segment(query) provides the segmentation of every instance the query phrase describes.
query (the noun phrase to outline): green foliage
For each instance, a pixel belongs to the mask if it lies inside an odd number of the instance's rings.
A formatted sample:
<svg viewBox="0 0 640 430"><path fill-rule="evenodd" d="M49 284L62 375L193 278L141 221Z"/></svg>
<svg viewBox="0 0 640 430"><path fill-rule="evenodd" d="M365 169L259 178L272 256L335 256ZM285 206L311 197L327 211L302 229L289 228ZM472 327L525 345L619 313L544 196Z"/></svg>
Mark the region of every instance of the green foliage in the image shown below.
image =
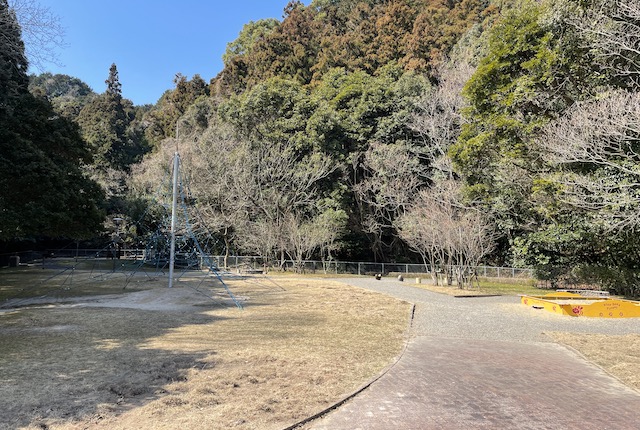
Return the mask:
<svg viewBox="0 0 640 430"><path fill-rule="evenodd" d="M408 118L414 110L418 99L429 86L428 80L422 76L411 73L406 73L396 64L390 64L379 70L375 77L363 72L350 73L343 69L334 69L328 72L312 94L313 99L318 107L309 120L308 130L310 134L324 141L322 147L346 160L352 155L356 156L367 149L368 144L373 141L387 143L411 139L411 133L407 127Z"/></svg>
<svg viewBox="0 0 640 430"><path fill-rule="evenodd" d="M555 10L546 3L523 1L518 8L512 8L489 30L487 54L480 62L477 70L463 90L470 103L465 113L467 119L457 143L452 146L449 153L457 168L468 184L467 194L471 199L482 201L485 207L495 218L504 235L512 239L534 227L540 220L540 214L532 197L534 180L546 168L540 157L540 151L533 139L545 124L559 115L576 101L588 95L597 73L593 68L590 55L580 45L575 31L562 23Z"/></svg>
<svg viewBox="0 0 640 430"><path fill-rule="evenodd" d="M251 21L244 25L237 39L229 43L223 56L223 61L225 66L229 66L232 61L238 61L240 57L252 54L257 41L263 39L271 33L279 25L279 21L272 18L255 21Z"/></svg>
<svg viewBox="0 0 640 430"><path fill-rule="evenodd" d="M32 93L41 91L44 96L51 100L63 97L76 98L84 98L95 94L91 88L86 83L79 79L65 74L58 74L54 75L48 72L37 75L30 75L29 89Z"/></svg>
<svg viewBox="0 0 640 430"><path fill-rule="evenodd" d="M539 26L540 6L530 3L520 11L511 13L493 28L489 42L489 55L482 60L477 71L466 86L465 91L471 106L467 114L471 121L463 127L460 143L452 148L451 156L464 171L474 179L491 181L490 170L486 168L493 161L506 155L515 158L526 157L528 151L522 140L544 121L544 112L537 107L541 104L535 99L538 91L548 84L551 65L555 56L550 45L551 34Z"/></svg>
<svg viewBox="0 0 640 430"><path fill-rule="evenodd" d="M109 75L106 81L107 87L106 93L114 98L118 98L122 96L122 87L120 83L116 64L111 64L109 71Z"/></svg>
<svg viewBox="0 0 640 430"><path fill-rule="evenodd" d="M130 119L125 110L121 98L106 93L96 97L83 108L78 118L78 122L82 129L84 139L90 145L94 158L92 164L102 171L110 168L123 169L127 164L124 156L127 144L126 131Z"/></svg>
<svg viewBox="0 0 640 430"><path fill-rule="evenodd" d="M3 156L0 165L0 186L3 191L0 200L0 240L14 240L41 236L73 238L77 239L93 237L100 229L103 215L101 208L104 196L97 184L87 179L81 170L81 163L89 161L90 156L78 132L77 127L64 118L56 117L50 105L45 101L36 99L28 93L18 99L12 117L0 119L0 143Z"/></svg>
<svg viewBox="0 0 640 430"><path fill-rule="evenodd" d="M343 68L348 72L361 71L376 75L377 70L392 62L400 64L405 71L427 72L434 76L436 70L460 37L476 24L482 22L498 11L485 0L461 0L455 1L425 0L365 1L343 0L338 1L315 1L308 7L297 1L288 3L282 22L262 21L247 24L236 41L230 44L225 55L225 70L215 79L220 92L225 94L241 92L267 79L277 76L304 84L318 83L330 69Z"/></svg>
<svg viewBox="0 0 640 430"><path fill-rule="evenodd" d="M574 216L562 223L544 226L537 231L515 239L512 246L516 264L532 267L537 278L543 280L549 280L554 287L579 284L595 285L621 295L638 296L640 282L639 247L640 243L635 235L629 232L619 235L613 235L608 231L599 229L578 216Z"/></svg>
<svg viewBox="0 0 640 430"><path fill-rule="evenodd" d="M90 155L78 132L77 126L55 114L50 104L45 100L36 98L28 92L28 77L26 73L26 61L19 27L5 0L0 0L0 84L0 187L0 241L11 241L42 236L55 237L84 238L93 236L101 227L102 215L101 207L103 196L96 183L87 179L80 166L90 160Z"/></svg>
<svg viewBox="0 0 640 430"><path fill-rule="evenodd" d="M513 239L512 249L514 256L514 264L520 267L534 267L536 278L543 280L554 280L569 272L571 267L579 263L592 250L584 248L589 246L590 233L585 230L585 226L577 226L565 223L548 225L543 229Z"/></svg>
<svg viewBox="0 0 640 430"><path fill-rule="evenodd" d="M10 9L7 0L0 0L0 114L6 113L10 113L13 107L13 103L24 90L28 84L27 70L28 64L24 51L24 44L21 37L21 30L16 18L14 11Z"/></svg>
<svg viewBox="0 0 640 430"><path fill-rule="evenodd" d="M573 272L578 282L584 282L593 285L597 285L613 294L638 299L640 296L640 269L635 264L630 267L621 266L617 264L610 266L600 264L598 265L584 265L576 267Z"/></svg>
<svg viewBox="0 0 640 430"><path fill-rule="evenodd" d="M599 26L595 34L607 34L608 28L616 28L616 7L602 8L603 2L580 2L570 0L559 2L541 2L525 1L509 9L489 31L486 54L464 90L470 104L465 114L467 119L458 142L450 149L450 154L467 184L466 192L470 199L481 202L483 209L492 214L511 249L502 248L505 259L515 264L535 268L538 277L556 282L593 282L618 291L633 292L638 284L635 257L640 243L628 232L612 230L603 220L603 216L589 208L604 207L599 195L586 196L582 206L567 197L568 180L577 177L597 183L622 183L626 194L616 198L607 191L607 197L621 205L628 204L633 184L616 166L635 162L634 152L616 151L614 158L608 159L597 143L592 147L599 157L589 159L590 150L583 151L584 159L579 155L551 163L547 146L541 144L541 132L549 129L547 124L563 120L576 102L605 97L596 95L606 87L638 88L628 73L630 69L608 51L606 43L598 40L579 20L597 18L606 21L600 14L610 14L610 24ZM582 139L586 125L574 121L566 133L569 138ZM600 126L608 120L604 117L590 126L594 134L601 133L600 144L611 145ZM616 114L615 124L627 120ZM569 145L558 140L557 145ZM605 279L615 279L615 285Z"/></svg>
<svg viewBox="0 0 640 430"><path fill-rule="evenodd" d="M311 11L298 1L291 1L285 9L285 19L270 34L256 42L251 56L247 56L248 77L246 83L250 86L260 81L277 76L294 80L305 85L311 81L312 74L311 70L319 48L317 35L320 23L314 20Z"/></svg>
<svg viewBox="0 0 640 430"><path fill-rule="evenodd" d="M152 146L156 146L161 140L167 137L175 137L177 120L184 114L193 103L201 97L209 95L209 87L199 74L195 74L190 81L183 75L179 73L174 78L175 89L166 91L155 106L145 115L144 120L146 124L145 132L145 136L147 140Z"/></svg>
<svg viewBox="0 0 640 430"><path fill-rule="evenodd" d="M234 125L242 136L256 142L294 142L298 149L304 149L309 147L305 132L306 122L313 108L307 89L295 81L287 80L280 78L272 78L254 87L249 91L238 97L233 97L226 103L222 105L220 111L223 119Z"/></svg>
<svg viewBox="0 0 640 430"><path fill-rule="evenodd" d="M92 89L85 83L77 78L61 74L52 75L51 73L42 73L44 74L30 76L29 88L30 92L38 97L46 97L51 103L56 112L70 119L75 121L83 107L96 96Z"/></svg>

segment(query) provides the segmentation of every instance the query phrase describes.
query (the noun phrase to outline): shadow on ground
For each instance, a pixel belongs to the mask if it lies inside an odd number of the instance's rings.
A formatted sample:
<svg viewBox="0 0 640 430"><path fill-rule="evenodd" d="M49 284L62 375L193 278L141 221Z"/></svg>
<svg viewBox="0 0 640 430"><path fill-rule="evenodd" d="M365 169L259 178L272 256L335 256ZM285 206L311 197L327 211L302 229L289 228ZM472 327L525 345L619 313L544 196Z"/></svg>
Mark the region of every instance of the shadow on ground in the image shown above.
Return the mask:
<svg viewBox="0 0 640 430"><path fill-rule="evenodd" d="M120 308L68 308L53 307L42 309L23 309L0 314L0 398L4 399L0 428L18 428L30 426L45 428L52 424L68 424L76 421L95 422L109 416L169 394L168 389L171 383L187 380L189 369L215 366L216 350L201 348L197 353L171 352L168 344L166 349L146 346L147 342L183 325L207 325L221 319L197 312L162 312Z"/></svg>

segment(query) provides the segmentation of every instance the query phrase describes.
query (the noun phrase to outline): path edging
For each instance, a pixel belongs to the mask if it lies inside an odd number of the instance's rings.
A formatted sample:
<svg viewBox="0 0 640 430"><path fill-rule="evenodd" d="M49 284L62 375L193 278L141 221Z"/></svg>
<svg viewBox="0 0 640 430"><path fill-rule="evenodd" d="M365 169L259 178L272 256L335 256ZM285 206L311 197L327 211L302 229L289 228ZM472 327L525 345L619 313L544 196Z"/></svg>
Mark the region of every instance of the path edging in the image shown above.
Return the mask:
<svg viewBox="0 0 640 430"><path fill-rule="evenodd" d="M338 408L365 390L388 373L393 367L395 367L405 354L407 350L410 338L408 335L402 351L396 358L394 362L390 364L378 375L358 388L356 390L332 405L309 417L303 419L290 426L283 429L284 430L294 430L299 428L302 426L320 418L332 411ZM414 322L416 305L412 303L411 314L407 333L410 334Z"/></svg>

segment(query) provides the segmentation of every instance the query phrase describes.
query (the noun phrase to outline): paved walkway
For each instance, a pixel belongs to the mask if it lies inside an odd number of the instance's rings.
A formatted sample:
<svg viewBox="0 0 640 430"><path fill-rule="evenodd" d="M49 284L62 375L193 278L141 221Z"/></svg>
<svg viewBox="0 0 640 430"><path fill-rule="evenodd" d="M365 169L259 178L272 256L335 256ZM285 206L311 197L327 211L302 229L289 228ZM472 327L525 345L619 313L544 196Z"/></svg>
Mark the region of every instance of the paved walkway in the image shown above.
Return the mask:
<svg viewBox="0 0 640 430"><path fill-rule="evenodd" d="M359 278L339 281L386 293L417 304L411 340L403 357L388 373L370 387L336 410L310 425L315 430L439 429L637 429L640 425L640 393L627 387L571 350L551 342L544 331L563 331L620 334L640 332L640 324L637 319L612 320L565 317L521 306L517 297L457 298L436 294L388 279L380 281Z"/></svg>

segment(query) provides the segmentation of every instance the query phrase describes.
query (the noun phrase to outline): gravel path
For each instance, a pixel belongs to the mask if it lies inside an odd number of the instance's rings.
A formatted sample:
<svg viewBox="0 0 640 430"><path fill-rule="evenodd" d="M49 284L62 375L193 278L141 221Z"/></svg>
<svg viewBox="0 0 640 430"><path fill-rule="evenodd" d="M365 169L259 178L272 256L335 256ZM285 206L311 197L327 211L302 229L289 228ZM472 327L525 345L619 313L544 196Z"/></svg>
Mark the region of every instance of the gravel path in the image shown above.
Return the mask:
<svg viewBox="0 0 640 430"><path fill-rule="evenodd" d="M596 333L618 335L640 332L640 321L635 318L613 319L577 318L560 315L522 305L519 297L513 296L481 297L457 298L415 287L407 282L400 282L394 279L384 279L377 281L372 278L342 278L335 281L387 294L415 304L416 310L412 334L416 336L425 335L452 338L498 340L522 342L543 342L552 340L543 332L560 331L583 333Z"/></svg>

